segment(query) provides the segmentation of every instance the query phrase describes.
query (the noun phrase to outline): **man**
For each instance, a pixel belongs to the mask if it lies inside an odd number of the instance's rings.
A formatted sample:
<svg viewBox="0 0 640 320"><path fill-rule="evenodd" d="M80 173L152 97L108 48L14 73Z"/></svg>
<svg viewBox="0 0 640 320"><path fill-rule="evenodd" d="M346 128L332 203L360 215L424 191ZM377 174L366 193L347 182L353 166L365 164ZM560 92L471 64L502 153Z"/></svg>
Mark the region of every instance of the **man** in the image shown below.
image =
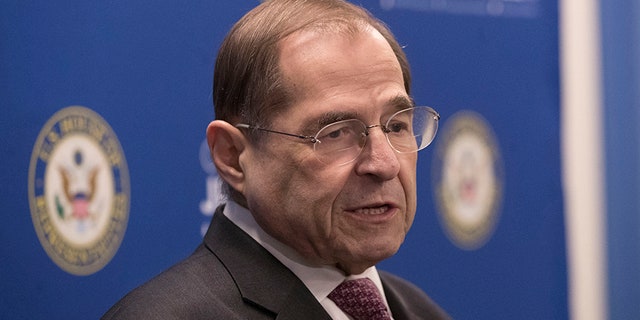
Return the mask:
<svg viewBox="0 0 640 320"><path fill-rule="evenodd" d="M428 107L415 107L409 95L410 81L409 67L401 48L385 26L362 9L339 0L271 0L263 3L243 17L231 30L220 49L215 68L213 92L216 118L207 128L207 137L213 161L226 186L229 201L216 211L202 245L188 258L129 294L108 311L104 319L389 319L441 319L449 317L416 286L375 268L376 263L396 253L412 223L416 209L416 173L417 151L427 146L435 135L439 115Z"/></svg>

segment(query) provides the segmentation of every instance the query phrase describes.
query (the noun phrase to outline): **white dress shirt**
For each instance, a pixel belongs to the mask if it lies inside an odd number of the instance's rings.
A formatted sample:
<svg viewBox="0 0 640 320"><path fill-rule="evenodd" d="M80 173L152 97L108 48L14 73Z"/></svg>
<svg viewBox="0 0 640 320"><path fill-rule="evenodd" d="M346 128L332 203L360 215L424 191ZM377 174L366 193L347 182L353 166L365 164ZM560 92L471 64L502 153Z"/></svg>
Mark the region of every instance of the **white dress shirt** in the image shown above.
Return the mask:
<svg viewBox="0 0 640 320"><path fill-rule="evenodd" d="M333 320L351 320L351 318L335 305L335 303L327 297L339 284L348 279L354 279L367 277L372 280L378 289L388 310L389 309L383 289L382 284L375 266L366 269L362 274L345 277L343 272L333 266L323 266L306 264L304 258L291 248L269 235L261 228L247 209L234 202L229 200L224 209L223 214L236 225L261 245L296 275L306 286L327 312Z"/></svg>

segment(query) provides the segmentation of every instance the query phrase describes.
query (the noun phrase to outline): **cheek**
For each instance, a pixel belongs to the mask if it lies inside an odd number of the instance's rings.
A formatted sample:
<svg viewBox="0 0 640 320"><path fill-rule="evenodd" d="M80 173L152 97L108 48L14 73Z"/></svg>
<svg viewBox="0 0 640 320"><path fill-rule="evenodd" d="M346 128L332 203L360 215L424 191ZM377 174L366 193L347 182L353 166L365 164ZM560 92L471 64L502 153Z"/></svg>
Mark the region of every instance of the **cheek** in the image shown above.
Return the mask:
<svg viewBox="0 0 640 320"><path fill-rule="evenodd" d="M407 212L407 218L412 220L416 210L417 206L417 199L416 176L416 171L417 157L409 157L401 159L401 169L399 174L399 178L404 190L406 198Z"/></svg>
<svg viewBox="0 0 640 320"><path fill-rule="evenodd" d="M294 187L289 186L290 195L286 200L286 207L282 212L288 215L289 227L288 232L295 230L297 240L308 243L317 252L323 252L323 248L334 235L334 225L333 209L337 199L343 191L345 184L348 179L350 168L324 168L318 165L311 171L298 171L294 178Z"/></svg>
<svg viewBox="0 0 640 320"><path fill-rule="evenodd" d="M350 170L346 167L333 168L322 164L313 155L289 153L291 157L280 159L273 159L268 162L262 161L260 165L253 166L251 171L247 178L248 183L246 196L250 205L250 209L260 213L262 220L278 233L292 233L296 231L307 234L311 237L317 237L326 236L331 222L331 210L335 200L342 190L347 179Z"/></svg>
<svg viewBox="0 0 640 320"><path fill-rule="evenodd" d="M256 217L264 229L279 240L288 245L310 260L325 263L330 255L330 248L331 238L335 236L335 222L332 213L333 204L342 190L346 178L338 173L328 174L321 170L307 171L298 169L287 176L281 175L276 179L277 181L269 186L273 192L277 192L268 201L272 201L268 209L263 207L263 203L257 204L261 206L261 217ZM263 192L263 196L270 196Z"/></svg>
<svg viewBox="0 0 640 320"><path fill-rule="evenodd" d="M331 215L332 209L336 200L343 190L349 175L349 168L331 168L327 169L320 166L316 166L312 171L299 170L294 177L292 183L288 186L291 197L288 198L292 211L298 211L307 215L303 218L307 223L312 220L322 229L326 229L331 221Z"/></svg>

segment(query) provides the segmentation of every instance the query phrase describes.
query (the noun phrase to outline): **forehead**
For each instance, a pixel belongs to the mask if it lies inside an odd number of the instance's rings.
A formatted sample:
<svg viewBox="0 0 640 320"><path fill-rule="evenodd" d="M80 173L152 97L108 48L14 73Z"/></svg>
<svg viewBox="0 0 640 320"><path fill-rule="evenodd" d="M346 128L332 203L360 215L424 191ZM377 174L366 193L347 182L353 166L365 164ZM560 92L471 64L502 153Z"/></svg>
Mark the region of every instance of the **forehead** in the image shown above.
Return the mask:
<svg viewBox="0 0 640 320"><path fill-rule="evenodd" d="M292 91L293 102L287 114L310 117L328 112L335 112L339 109L352 113L361 113L383 108L398 101L398 97L408 97L404 87L404 82L400 65L390 45L378 31L372 28L366 28L354 33L335 33L311 30L297 32L284 39L280 44L280 66L284 79Z"/></svg>

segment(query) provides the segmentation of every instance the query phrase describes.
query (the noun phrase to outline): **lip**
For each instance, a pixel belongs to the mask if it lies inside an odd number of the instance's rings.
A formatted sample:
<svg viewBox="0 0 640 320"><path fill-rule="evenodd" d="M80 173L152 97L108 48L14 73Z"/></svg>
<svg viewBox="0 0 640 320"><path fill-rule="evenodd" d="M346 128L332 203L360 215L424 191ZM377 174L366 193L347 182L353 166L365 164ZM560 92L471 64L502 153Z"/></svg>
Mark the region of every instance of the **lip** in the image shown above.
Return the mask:
<svg viewBox="0 0 640 320"><path fill-rule="evenodd" d="M399 210L397 206L390 203L382 203L378 204L371 204L348 208L343 211L350 216L362 220L372 222L384 222L392 218Z"/></svg>

